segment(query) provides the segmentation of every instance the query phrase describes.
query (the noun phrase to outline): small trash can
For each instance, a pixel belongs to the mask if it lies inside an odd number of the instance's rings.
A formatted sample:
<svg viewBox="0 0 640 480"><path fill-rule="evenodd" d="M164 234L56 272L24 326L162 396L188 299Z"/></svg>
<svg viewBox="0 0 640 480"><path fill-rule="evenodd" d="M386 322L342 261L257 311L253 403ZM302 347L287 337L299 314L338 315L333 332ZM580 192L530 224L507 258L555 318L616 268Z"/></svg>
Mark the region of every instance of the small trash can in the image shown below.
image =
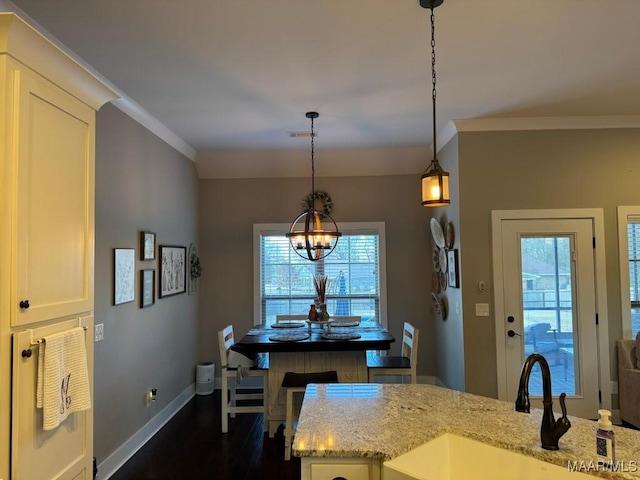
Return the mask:
<svg viewBox="0 0 640 480"><path fill-rule="evenodd" d="M208 362L202 364L198 364L196 370L196 395L211 395L214 391L214 382L215 364Z"/></svg>

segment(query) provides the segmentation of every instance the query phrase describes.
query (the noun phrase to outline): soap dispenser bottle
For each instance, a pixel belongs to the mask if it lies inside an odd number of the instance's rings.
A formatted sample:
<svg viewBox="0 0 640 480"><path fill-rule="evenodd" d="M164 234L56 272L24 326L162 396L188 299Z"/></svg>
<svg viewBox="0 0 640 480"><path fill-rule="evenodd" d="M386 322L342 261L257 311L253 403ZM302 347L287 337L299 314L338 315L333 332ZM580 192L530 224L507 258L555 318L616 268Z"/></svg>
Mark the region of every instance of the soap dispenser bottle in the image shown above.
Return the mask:
<svg viewBox="0 0 640 480"><path fill-rule="evenodd" d="M615 436L610 419L611 412L604 409L598 410L599 417L596 433L596 451L598 462L598 464L610 467L615 463Z"/></svg>

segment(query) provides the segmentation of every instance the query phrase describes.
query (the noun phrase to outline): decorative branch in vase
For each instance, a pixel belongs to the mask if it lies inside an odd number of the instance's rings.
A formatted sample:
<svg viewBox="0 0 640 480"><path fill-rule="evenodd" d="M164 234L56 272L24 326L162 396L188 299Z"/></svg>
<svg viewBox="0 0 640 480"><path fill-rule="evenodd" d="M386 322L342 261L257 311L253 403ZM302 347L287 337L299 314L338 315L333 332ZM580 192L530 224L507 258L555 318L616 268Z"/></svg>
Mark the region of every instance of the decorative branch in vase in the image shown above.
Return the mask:
<svg viewBox="0 0 640 480"><path fill-rule="evenodd" d="M325 275L317 275L313 277L314 286L316 291L316 296L318 304L318 320L322 320L325 321L329 319L329 315L326 306L326 296L328 281L328 277Z"/></svg>

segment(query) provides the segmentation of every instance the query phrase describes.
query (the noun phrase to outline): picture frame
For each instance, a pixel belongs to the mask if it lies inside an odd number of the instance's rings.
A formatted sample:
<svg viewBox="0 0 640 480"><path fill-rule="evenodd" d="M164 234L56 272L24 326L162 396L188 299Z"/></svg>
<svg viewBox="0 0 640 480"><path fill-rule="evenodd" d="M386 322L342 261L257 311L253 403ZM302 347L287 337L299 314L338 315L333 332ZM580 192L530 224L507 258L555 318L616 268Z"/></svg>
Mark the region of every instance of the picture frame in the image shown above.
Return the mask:
<svg viewBox="0 0 640 480"><path fill-rule="evenodd" d="M151 260L155 260L155 252L156 234L152 232L147 231L143 231L140 233L141 251L141 261Z"/></svg>
<svg viewBox="0 0 640 480"><path fill-rule="evenodd" d="M155 269L144 269L140 271L140 307L145 308L151 306L155 303Z"/></svg>
<svg viewBox="0 0 640 480"><path fill-rule="evenodd" d="M448 287L459 288L459 276L458 253L458 249L447 250L448 264L448 269L447 273L448 277Z"/></svg>
<svg viewBox="0 0 640 480"><path fill-rule="evenodd" d="M114 305L118 305L134 301L135 297L135 248L114 248Z"/></svg>
<svg viewBox="0 0 640 480"><path fill-rule="evenodd" d="M182 246L170 246L164 245L159 247L160 267L159 290L159 297L162 298L186 292L186 268L187 264L186 247Z"/></svg>

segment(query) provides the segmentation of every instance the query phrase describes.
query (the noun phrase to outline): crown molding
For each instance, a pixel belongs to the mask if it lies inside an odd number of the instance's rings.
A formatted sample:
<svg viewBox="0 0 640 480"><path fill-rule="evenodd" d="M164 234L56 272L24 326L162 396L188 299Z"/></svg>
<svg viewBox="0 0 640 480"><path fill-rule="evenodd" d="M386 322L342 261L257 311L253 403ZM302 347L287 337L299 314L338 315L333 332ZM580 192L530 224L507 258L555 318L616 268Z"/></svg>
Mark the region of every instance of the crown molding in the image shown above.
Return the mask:
<svg viewBox="0 0 640 480"><path fill-rule="evenodd" d="M7 55L41 75L95 110L119 95L101 79L86 68L66 52L30 25L18 14L11 12L0 12L0 55Z"/></svg>
<svg viewBox="0 0 640 480"><path fill-rule="evenodd" d="M23 58L30 58L36 55L36 59L57 75L69 76L82 70L99 83L102 91L90 92L80 92L69 90L72 94L81 93L90 94L94 98L92 106L97 110L106 102L110 100L112 104L150 131L176 150L195 163L196 151L180 137L162 123L123 92L23 11L8 0L0 0L0 18L8 19L14 17L19 18L24 25L19 25L20 36L8 46L18 52L14 57L26 64L30 64ZM63 69L51 62L47 53L55 51L67 58ZM26 42L22 41L29 30L39 34L37 39ZM0 52L6 50L0 43ZM15 23L4 20L1 24ZM66 85L61 85L64 89L68 89Z"/></svg>
<svg viewBox="0 0 640 480"><path fill-rule="evenodd" d="M447 122L444 128L438 135L438 143L441 147L447 144L457 134L463 132L514 131L553 130L613 129L640 128L640 116L635 115L627 116L582 116L560 117L489 117L465 119L457 119Z"/></svg>

